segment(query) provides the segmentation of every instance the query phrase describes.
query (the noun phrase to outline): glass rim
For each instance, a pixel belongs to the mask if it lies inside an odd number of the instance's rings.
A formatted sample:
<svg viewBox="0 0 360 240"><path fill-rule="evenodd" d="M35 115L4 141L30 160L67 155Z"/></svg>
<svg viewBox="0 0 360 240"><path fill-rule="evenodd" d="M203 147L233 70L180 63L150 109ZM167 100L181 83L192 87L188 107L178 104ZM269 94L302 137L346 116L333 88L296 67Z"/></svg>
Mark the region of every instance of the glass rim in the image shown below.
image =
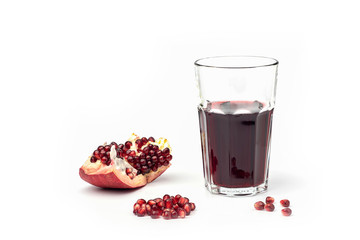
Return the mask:
<svg viewBox="0 0 360 240"><path fill-rule="evenodd" d="M244 55L234 55L232 56L217 56L201 58L195 61L194 65L198 67L218 68L225 69L242 69L257 68L264 67L275 66L279 64L279 61L274 58L262 56ZM247 65L243 65L239 64L239 66L228 66L222 65L222 66L214 64L206 64L201 63L201 62L209 60L214 60L218 59L220 60L227 59L231 59L229 58L238 59L248 59L268 61L267 63L257 64Z"/></svg>

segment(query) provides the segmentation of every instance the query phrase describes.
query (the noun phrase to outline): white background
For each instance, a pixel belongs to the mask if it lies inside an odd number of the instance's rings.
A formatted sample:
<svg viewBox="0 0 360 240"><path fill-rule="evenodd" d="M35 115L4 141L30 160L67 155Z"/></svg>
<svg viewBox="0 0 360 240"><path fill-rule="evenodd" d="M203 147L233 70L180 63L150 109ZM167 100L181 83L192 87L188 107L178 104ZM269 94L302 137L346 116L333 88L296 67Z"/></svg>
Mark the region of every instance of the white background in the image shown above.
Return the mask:
<svg viewBox="0 0 360 240"><path fill-rule="evenodd" d="M204 239L211 237L238 239L242 238L293 239L337 237L349 239L358 236L359 196L358 184L359 160L359 122L358 103L360 58L359 13L354 1L278 1L64 1L0 1L0 39L1 175L0 239L103 239L114 238L187 239L196 235ZM200 144L196 106L197 102L193 64L197 58L220 55L250 55L272 56L280 61L276 108L274 118L272 151L268 192L257 196L233 198L211 195L203 186ZM105 141L124 141L133 132L143 136L166 137L173 146L174 156L171 168L158 179L144 188L128 191L108 191L91 186L78 177L78 169L97 146ZM135 217L132 213L132 204L139 198L147 199L161 196L166 193L185 195L197 204L197 210L187 219L169 221ZM293 215L287 218L282 216L278 202L274 213L254 211L253 203L268 196L291 199Z"/></svg>

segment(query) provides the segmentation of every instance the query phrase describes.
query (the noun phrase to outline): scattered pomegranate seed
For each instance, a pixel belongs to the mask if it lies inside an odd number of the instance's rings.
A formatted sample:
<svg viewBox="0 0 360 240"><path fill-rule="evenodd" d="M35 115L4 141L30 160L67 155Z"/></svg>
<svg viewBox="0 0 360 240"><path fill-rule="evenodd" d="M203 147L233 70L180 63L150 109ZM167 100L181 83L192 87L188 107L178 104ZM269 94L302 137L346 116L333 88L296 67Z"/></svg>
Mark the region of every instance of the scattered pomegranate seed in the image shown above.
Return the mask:
<svg viewBox="0 0 360 240"><path fill-rule="evenodd" d="M196 207L194 203L191 202L190 204L191 206L191 211L195 210Z"/></svg>
<svg viewBox="0 0 360 240"><path fill-rule="evenodd" d="M127 149L130 149L132 145L132 142L128 141L126 141L125 144L124 144Z"/></svg>
<svg viewBox="0 0 360 240"><path fill-rule="evenodd" d="M147 214L150 215L152 210L152 207L148 204L145 205L145 206Z"/></svg>
<svg viewBox="0 0 360 240"><path fill-rule="evenodd" d="M139 205L146 204L146 201L143 199L138 199L136 203L141 204Z"/></svg>
<svg viewBox="0 0 360 240"><path fill-rule="evenodd" d="M261 201L259 201L255 203L254 206L256 210L263 210L265 206L265 203Z"/></svg>
<svg viewBox="0 0 360 240"><path fill-rule="evenodd" d="M179 200L182 196L179 194L178 194L174 197L175 200L174 204L178 203Z"/></svg>
<svg viewBox="0 0 360 240"><path fill-rule="evenodd" d="M152 142L155 142L155 139L153 137L149 137L148 140Z"/></svg>
<svg viewBox="0 0 360 240"><path fill-rule="evenodd" d="M174 209L172 209L170 210L171 214L171 218L175 219L178 218L178 214L176 210Z"/></svg>
<svg viewBox="0 0 360 240"><path fill-rule="evenodd" d="M186 214L186 211L182 208L178 208L177 211L179 217L181 218L185 218Z"/></svg>
<svg viewBox="0 0 360 240"><path fill-rule="evenodd" d="M164 201L168 199L170 199L170 195L169 194L165 194L163 197L163 199Z"/></svg>
<svg viewBox="0 0 360 240"><path fill-rule="evenodd" d="M267 203L264 207L266 211L270 211L270 212L274 211L275 207L272 203Z"/></svg>
<svg viewBox="0 0 360 240"><path fill-rule="evenodd" d="M290 205L290 201L286 199L284 199L280 201L280 204L284 207L289 207Z"/></svg>
<svg viewBox="0 0 360 240"><path fill-rule="evenodd" d="M165 199L165 208L171 209L173 206L172 200L171 199L167 199L166 201Z"/></svg>
<svg viewBox="0 0 360 240"><path fill-rule="evenodd" d="M292 210L291 209L286 207L287 208L282 209L281 211L284 216L290 216L292 214Z"/></svg>
<svg viewBox="0 0 360 240"><path fill-rule="evenodd" d="M166 156L170 153L170 149L168 148L164 148L163 151L163 155Z"/></svg>
<svg viewBox="0 0 360 240"><path fill-rule="evenodd" d="M146 208L144 203L143 205L140 205L142 206L138 209L137 214L137 216L141 217L145 216L147 212L146 213Z"/></svg>
<svg viewBox="0 0 360 240"><path fill-rule="evenodd" d="M155 200L148 200L147 204L149 204L151 206L156 205L156 204Z"/></svg>
<svg viewBox="0 0 360 240"><path fill-rule="evenodd" d="M264 201L268 204L269 203L274 203L274 198L269 196L265 198L267 199Z"/></svg>
<svg viewBox="0 0 360 240"><path fill-rule="evenodd" d="M141 138L141 140L144 146L148 141L149 140L145 137Z"/></svg>
<svg viewBox="0 0 360 240"><path fill-rule="evenodd" d="M154 219L159 218L161 215L162 214L160 210L155 209L154 211L153 209L150 216Z"/></svg>
<svg viewBox="0 0 360 240"><path fill-rule="evenodd" d="M157 206L161 208L166 206L165 205L165 204L163 200L162 200L158 202L157 201Z"/></svg>
<svg viewBox="0 0 360 240"><path fill-rule="evenodd" d="M163 218L169 220L167 219L171 219L171 213L170 209L165 209L162 214Z"/></svg>
<svg viewBox="0 0 360 240"><path fill-rule="evenodd" d="M190 215L191 211L191 205L188 203L186 203L183 207L184 211L185 209L186 215Z"/></svg>
<svg viewBox="0 0 360 240"><path fill-rule="evenodd" d="M141 205L139 203L135 203L133 209L133 213L136 214L138 210L139 210Z"/></svg>

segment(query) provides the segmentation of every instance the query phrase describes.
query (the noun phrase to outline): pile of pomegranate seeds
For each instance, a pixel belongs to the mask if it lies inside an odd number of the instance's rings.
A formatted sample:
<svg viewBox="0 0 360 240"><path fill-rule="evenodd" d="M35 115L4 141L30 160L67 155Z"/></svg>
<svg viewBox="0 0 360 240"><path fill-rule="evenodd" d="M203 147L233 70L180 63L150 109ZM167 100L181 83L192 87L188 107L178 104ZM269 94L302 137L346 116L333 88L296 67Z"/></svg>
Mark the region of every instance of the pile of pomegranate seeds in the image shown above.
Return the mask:
<svg viewBox="0 0 360 240"><path fill-rule="evenodd" d="M123 144L117 144L116 142L112 142L110 145L100 146L94 151L91 157L90 161L94 163L99 160L104 164L109 165L111 164L110 153L110 148L114 145L117 153L117 157L125 159L129 164L137 170L137 175L142 174L146 174L151 171L155 172L162 166L168 166L170 161L172 160L172 156L169 148L165 148L162 150L160 150L158 145L154 144L156 140L152 137L147 138L143 137L136 140L134 148L132 141L127 141ZM126 171L126 172L130 178L134 177L130 169Z"/></svg>
<svg viewBox="0 0 360 240"><path fill-rule="evenodd" d="M148 215L152 218L156 219L161 216L165 219L169 219L184 218L188 215L196 208L195 204L191 202L187 197L183 197L179 194L174 197L166 194L162 197L164 198L159 198L151 199L147 201L143 199L138 199L134 205L133 209L133 213L138 216L141 217Z"/></svg>
<svg viewBox="0 0 360 240"><path fill-rule="evenodd" d="M265 203L261 201L256 202L254 205L255 209L257 210L261 210L265 209L266 211L270 211L270 212L274 211L275 207L273 203L274 203L274 198L269 196L267 197L266 198ZM285 208L281 210L282 214L285 216L290 216L292 212L293 211L289 208L288 208L290 205L290 201L286 199L284 199L280 201L280 204Z"/></svg>

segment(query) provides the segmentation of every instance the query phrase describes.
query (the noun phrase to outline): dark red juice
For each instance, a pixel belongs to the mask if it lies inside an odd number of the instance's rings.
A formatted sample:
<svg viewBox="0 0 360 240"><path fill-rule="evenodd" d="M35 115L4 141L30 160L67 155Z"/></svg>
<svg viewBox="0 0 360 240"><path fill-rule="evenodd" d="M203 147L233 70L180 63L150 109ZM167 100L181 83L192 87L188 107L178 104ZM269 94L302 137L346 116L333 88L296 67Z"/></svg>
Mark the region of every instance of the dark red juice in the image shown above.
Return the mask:
<svg viewBox="0 0 360 240"><path fill-rule="evenodd" d="M238 188L255 187L265 182L267 174L268 155L273 109L264 110L265 105L257 101L228 101L224 102L215 102L209 103L205 109L199 107L200 130L201 131L203 152L204 168L208 168L210 172L204 174L210 174L210 181L214 184L218 186L230 188Z"/></svg>

